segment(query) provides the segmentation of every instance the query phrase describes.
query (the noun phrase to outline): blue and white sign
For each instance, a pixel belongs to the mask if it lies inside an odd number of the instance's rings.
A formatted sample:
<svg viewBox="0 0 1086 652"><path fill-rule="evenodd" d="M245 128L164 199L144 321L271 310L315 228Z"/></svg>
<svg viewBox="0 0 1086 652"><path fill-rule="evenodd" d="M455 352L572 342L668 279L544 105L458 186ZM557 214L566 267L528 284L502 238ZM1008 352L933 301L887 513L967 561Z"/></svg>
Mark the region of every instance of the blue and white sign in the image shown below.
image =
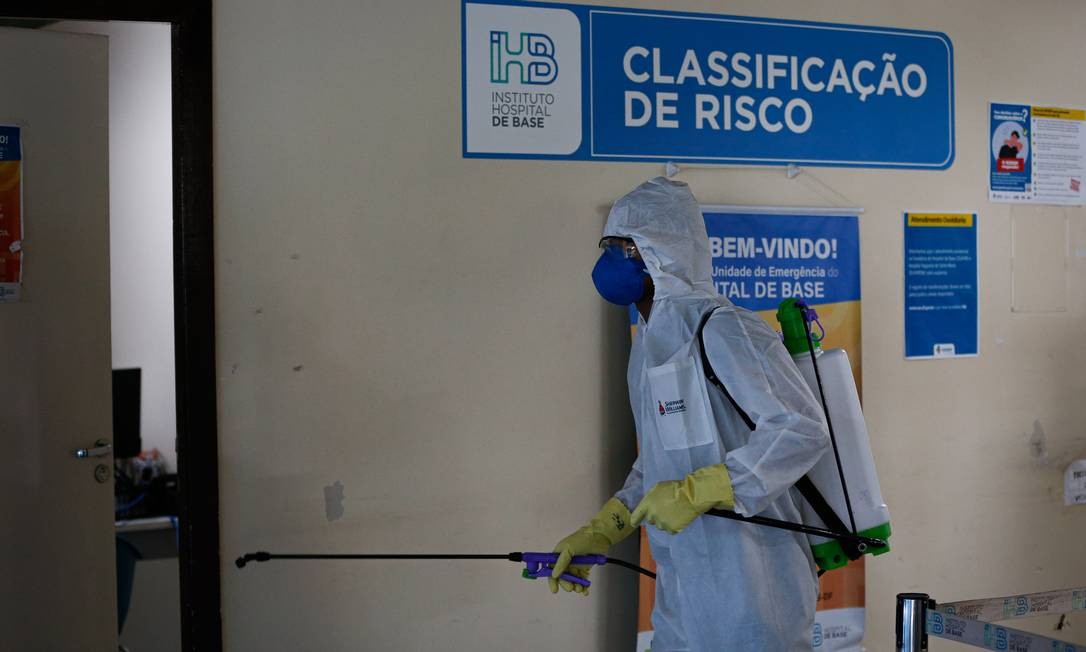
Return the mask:
<svg viewBox="0 0 1086 652"><path fill-rule="evenodd" d="M792 297L801 298L814 306L859 301L861 297L858 214L844 209L776 209L764 207L721 206L703 205L702 210L712 254L713 280L716 290L736 305L754 311L776 310L782 300ZM636 326L638 318L637 306L630 306L630 323Z"/></svg>
<svg viewBox="0 0 1086 652"><path fill-rule="evenodd" d="M938 32L741 17L504 0L463 0L462 51L463 156L467 157L629 161L678 161L732 164L790 164L899 168L946 169L954 160L953 50L948 36Z"/></svg>
<svg viewBox="0 0 1086 652"><path fill-rule="evenodd" d="M978 355L978 291L976 215L967 213L906 213L904 217L905 345L905 358L930 358Z"/></svg>
<svg viewBox="0 0 1086 652"><path fill-rule="evenodd" d="M793 297L801 298L812 304L830 304L860 300L860 278L858 218L856 214L805 211L801 209L780 213L752 208L703 206L703 212L713 258L713 278L717 291L737 305L753 311L775 310L782 300Z"/></svg>

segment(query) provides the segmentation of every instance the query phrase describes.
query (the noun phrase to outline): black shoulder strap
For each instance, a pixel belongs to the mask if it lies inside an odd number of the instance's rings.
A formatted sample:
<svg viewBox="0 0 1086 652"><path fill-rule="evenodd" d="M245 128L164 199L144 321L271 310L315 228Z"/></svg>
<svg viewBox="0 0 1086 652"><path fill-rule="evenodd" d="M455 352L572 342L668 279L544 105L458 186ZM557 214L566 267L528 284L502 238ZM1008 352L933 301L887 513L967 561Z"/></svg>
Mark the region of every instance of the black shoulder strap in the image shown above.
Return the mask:
<svg viewBox="0 0 1086 652"><path fill-rule="evenodd" d="M704 329L708 321L718 308L714 308L703 315L700 321L697 331L697 335L701 361L703 370L709 382L718 388L733 406L748 428L753 431L756 426L751 418L734 399L722 382L715 373L709 360L704 343L703 335Z"/></svg>
<svg viewBox="0 0 1086 652"><path fill-rule="evenodd" d="M806 474L796 482L795 486L829 530L848 534L848 529L811 480ZM706 351L703 334L705 325L718 308L714 308L703 315L698 326L697 335L702 367L709 382L719 389L736 410L744 422L751 431L755 430L756 425L748 414L735 400L713 369ZM849 559L854 560L862 556L854 541L840 540L841 545Z"/></svg>

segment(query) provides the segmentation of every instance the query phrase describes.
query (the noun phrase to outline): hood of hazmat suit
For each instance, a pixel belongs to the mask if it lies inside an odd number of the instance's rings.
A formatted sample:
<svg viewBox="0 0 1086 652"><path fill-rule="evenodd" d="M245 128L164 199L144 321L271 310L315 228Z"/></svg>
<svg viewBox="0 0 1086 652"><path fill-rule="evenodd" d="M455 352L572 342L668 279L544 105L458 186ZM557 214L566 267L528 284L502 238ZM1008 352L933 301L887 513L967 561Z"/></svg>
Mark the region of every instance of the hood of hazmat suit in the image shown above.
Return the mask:
<svg viewBox="0 0 1086 652"><path fill-rule="evenodd" d="M714 289L709 241L699 206L686 184L659 177L645 182L613 205L602 235L634 240L656 287L649 321L640 320L628 367L629 393L637 430L639 455L618 497L631 511L658 481L679 480L692 471L708 465L725 464L732 480L736 512L800 522L800 494L792 487L830 448L820 406L775 332L757 315L732 304ZM817 587L816 571L806 535L705 515L674 536L648 526L649 541L658 566L652 651L734 652L811 650ZM707 386L696 334L702 316L715 309L704 330L706 352L716 374L756 427L752 431L728 399L715 387Z"/></svg>

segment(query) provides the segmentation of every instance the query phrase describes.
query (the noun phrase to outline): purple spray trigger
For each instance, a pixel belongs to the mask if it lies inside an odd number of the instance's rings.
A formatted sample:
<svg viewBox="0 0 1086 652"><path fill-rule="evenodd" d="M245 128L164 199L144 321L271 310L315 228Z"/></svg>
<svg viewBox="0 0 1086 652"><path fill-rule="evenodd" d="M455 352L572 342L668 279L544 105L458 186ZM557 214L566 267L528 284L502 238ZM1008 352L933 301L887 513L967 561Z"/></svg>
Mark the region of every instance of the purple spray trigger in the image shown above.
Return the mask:
<svg viewBox="0 0 1086 652"><path fill-rule="evenodd" d="M801 310L803 317L808 324L813 324L817 325L820 332L816 338L812 333L812 340L816 342L820 342L824 339L826 331L820 321L817 311L802 300L796 300L794 305Z"/></svg>
<svg viewBox="0 0 1086 652"><path fill-rule="evenodd" d="M551 577L553 564L557 563L559 553L538 553L526 552L521 555L526 567L523 573L524 577L534 579ZM583 556L574 556L571 561L571 565L606 565L607 559L605 555L585 555ZM587 588L591 586L591 581L564 572L559 578Z"/></svg>

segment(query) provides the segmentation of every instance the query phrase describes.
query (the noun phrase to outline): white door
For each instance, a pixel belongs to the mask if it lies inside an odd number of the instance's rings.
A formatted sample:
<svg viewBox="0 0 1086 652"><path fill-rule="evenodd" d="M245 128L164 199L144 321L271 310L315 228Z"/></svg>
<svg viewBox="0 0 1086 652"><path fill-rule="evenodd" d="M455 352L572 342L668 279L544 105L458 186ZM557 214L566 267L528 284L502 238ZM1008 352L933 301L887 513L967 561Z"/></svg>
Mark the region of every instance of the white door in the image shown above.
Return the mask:
<svg viewBox="0 0 1086 652"><path fill-rule="evenodd" d="M111 368L109 315L107 82L108 50L106 37L0 28L0 124L22 125L23 225L23 280L21 302L0 303L0 586L0 649L15 650L114 652L117 648L112 456L76 458L74 451L111 438Z"/></svg>

